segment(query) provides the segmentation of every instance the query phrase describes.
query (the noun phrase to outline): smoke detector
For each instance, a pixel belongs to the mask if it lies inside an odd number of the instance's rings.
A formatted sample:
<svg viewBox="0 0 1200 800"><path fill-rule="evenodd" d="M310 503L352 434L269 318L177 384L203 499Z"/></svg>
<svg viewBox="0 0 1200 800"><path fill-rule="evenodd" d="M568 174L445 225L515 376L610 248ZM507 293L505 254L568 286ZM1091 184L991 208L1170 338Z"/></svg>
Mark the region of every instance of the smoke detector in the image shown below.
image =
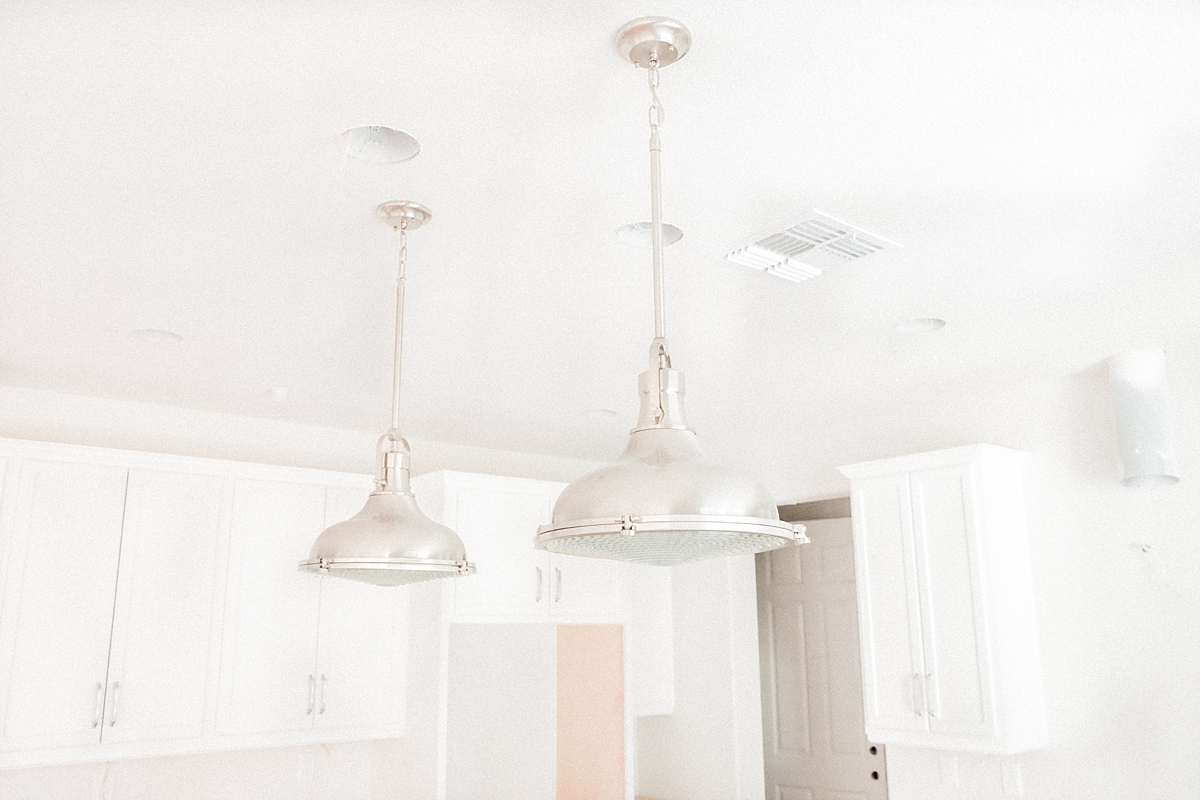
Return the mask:
<svg viewBox="0 0 1200 800"><path fill-rule="evenodd" d="M797 282L821 275L824 270L901 245L815 210L784 230L767 236L737 249L727 255L729 261Z"/></svg>

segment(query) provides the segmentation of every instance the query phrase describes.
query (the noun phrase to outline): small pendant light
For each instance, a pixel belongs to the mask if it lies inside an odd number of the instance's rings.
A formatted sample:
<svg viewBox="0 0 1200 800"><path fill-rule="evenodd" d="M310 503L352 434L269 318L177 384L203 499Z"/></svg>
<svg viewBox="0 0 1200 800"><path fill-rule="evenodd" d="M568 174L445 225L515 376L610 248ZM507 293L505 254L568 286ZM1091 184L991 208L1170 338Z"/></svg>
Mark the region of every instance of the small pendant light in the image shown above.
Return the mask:
<svg viewBox="0 0 1200 800"><path fill-rule="evenodd" d="M378 441L375 487L362 510L349 520L334 524L320 534L312 547L309 559L300 563L299 569L374 584L391 586L474 573L475 565L467 561L463 543L454 531L429 519L419 508L410 486L410 447L400 435L399 404L407 231L419 228L431 219L431 212L422 205L405 200L380 205L379 213L400 235L393 375L392 426Z"/></svg>
<svg viewBox="0 0 1200 800"><path fill-rule="evenodd" d="M650 95L650 146L655 335L650 348L648 370L639 376L640 414L623 456L616 462L569 484L558 497L550 524L539 527L535 547L553 552L659 565L672 565L700 559L761 552L808 540L803 535L804 527L780 521L776 507L767 490L756 482L706 459L685 419L683 407L684 375L672 368L664 322L662 257L663 231L660 180L660 126L663 111L657 95L660 68L683 58L692 43L689 31L676 20L648 16L625 25L616 37L620 54L648 72Z"/></svg>

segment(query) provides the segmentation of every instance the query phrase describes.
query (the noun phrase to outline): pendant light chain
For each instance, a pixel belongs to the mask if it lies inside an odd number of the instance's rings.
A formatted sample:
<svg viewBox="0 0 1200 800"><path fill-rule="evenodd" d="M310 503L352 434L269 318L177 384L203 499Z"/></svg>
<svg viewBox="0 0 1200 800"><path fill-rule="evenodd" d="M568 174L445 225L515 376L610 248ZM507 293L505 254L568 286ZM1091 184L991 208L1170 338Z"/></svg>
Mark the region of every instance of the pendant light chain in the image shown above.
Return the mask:
<svg viewBox="0 0 1200 800"><path fill-rule="evenodd" d="M408 221L405 217L400 222L398 229L400 236L397 283L395 341L392 410L391 437L397 441L400 437L400 399L403 321L405 290L407 247L407 231Z"/></svg>
<svg viewBox="0 0 1200 800"><path fill-rule="evenodd" d="M657 93L659 81L659 63L657 57L651 57L648 69L648 82L651 98L651 104L649 108L650 135L651 191L652 217L652 240L654 283L655 325L655 338L662 340L665 336L665 327L662 230L662 207L660 165L661 144L659 134L659 128L663 119L663 108Z"/></svg>

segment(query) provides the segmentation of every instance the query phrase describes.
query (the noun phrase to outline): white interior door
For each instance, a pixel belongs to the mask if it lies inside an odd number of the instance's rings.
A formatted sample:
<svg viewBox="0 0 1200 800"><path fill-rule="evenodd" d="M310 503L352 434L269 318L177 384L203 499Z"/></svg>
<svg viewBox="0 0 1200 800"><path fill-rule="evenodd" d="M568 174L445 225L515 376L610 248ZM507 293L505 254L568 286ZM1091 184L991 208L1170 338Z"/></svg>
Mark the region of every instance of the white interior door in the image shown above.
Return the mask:
<svg viewBox="0 0 1200 800"><path fill-rule="evenodd" d="M298 563L306 558L324 523L325 488L318 485L242 480L235 483L219 704L218 733L242 734L311 729L316 704L317 682L316 659L320 578L298 570Z"/></svg>
<svg viewBox="0 0 1200 800"><path fill-rule="evenodd" d="M210 656L217 652L214 637L219 636L219 606L215 601L219 586L221 558L229 517L231 486L228 480L213 476L133 470L129 478L112 641L103 742L162 740L199 737L204 733L206 714L213 706L215 681L210 681Z"/></svg>
<svg viewBox="0 0 1200 800"><path fill-rule="evenodd" d="M454 579L455 613L461 617L529 616L533 614L546 614L552 593L550 562L546 552L535 549L533 542L538 526L549 521L551 499L546 492L461 486L450 490L456 492L454 527L465 543L469 559L477 564L477 574Z"/></svg>
<svg viewBox="0 0 1200 800"><path fill-rule="evenodd" d="M127 475L124 468L28 460L19 465L16 501L5 521L9 562L0 625L0 680L3 723L0 744L4 749L33 749L99 743Z"/></svg>
<svg viewBox="0 0 1200 800"><path fill-rule="evenodd" d="M361 730L376 726L380 736L400 736L403 732L405 706L409 619L409 589L405 587L382 587L326 576L321 579L317 707L315 713L315 726L322 728L352 727ZM345 519L360 511L370 490L332 487L327 490L326 526Z"/></svg>
<svg viewBox="0 0 1200 800"><path fill-rule="evenodd" d="M849 518L808 523L809 544L782 548L757 557L764 738L767 793L770 800L874 800L887 797L883 748L867 741L864 730L852 536Z"/></svg>
<svg viewBox="0 0 1200 800"><path fill-rule="evenodd" d="M920 608L911 504L908 475L878 477L854 482L852 505L859 557L856 562L857 592L863 601L859 609L865 721L868 730L910 731L927 729L926 706Z"/></svg>
<svg viewBox="0 0 1200 800"><path fill-rule="evenodd" d="M911 473L910 477L924 635L924 654L930 730L940 733L992 737L997 736L992 673L992 657L988 649L986 604L977 587L983 587L979 531L974 509L978 508L972 465L966 464Z"/></svg>

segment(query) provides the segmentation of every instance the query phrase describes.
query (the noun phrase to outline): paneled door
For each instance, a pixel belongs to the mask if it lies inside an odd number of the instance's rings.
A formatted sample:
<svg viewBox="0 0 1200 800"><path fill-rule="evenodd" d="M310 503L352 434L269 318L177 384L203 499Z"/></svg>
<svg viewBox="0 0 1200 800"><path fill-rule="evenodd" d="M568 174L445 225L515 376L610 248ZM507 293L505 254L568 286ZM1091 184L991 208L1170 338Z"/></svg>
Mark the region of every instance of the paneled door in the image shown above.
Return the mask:
<svg viewBox="0 0 1200 800"><path fill-rule="evenodd" d="M325 576L321 578L320 617L317 674L317 702L314 725L319 728L376 728L379 736L402 736L406 699L407 645L409 623L409 587L378 586ZM349 518L361 510L369 493L368 489L330 487L327 492L325 525L330 525Z"/></svg>
<svg viewBox="0 0 1200 800"><path fill-rule="evenodd" d="M0 625L0 683L3 720L0 747L6 750L50 748L99 743L100 738L127 475L125 468L47 461L23 461L16 468L13 502L6 503L7 557L6 581Z"/></svg>
<svg viewBox="0 0 1200 800"><path fill-rule="evenodd" d="M849 518L807 522L810 544L782 548L756 557L758 592L766 784L768 800L881 800L887 796L883 748L867 741L864 727L852 532Z"/></svg>
<svg viewBox="0 0 1200 800"><path fill-rule="evenodd" d="M232 482L217 476L136 470L130 472L127 495L103 730L103 742L150 741L201 737L215 698L215 671L209 668L219 646L218 592L225 534L229 525L228 498Z"/></svg>
<svg viewBox="0 0 1200 800"><path fill-rule="evenodd" d="M319 577L297 570L324 524L325 487L318 485L243 479L235 483L219 705L218 734L250 734L311 729L317 706L318 678L315 667L318 630Z"/></svg>

